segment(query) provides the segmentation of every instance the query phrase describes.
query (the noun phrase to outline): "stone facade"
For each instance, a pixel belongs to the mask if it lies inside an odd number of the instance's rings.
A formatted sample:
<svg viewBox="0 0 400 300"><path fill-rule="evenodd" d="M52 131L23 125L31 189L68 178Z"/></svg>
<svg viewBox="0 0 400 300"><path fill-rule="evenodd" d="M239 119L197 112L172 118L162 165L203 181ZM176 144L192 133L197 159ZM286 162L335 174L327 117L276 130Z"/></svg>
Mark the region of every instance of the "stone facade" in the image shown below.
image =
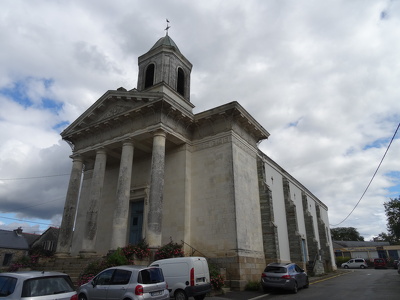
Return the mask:
<svg viewBox="0 0 400 300"><path fill-rule="evenodd" d="M155 249L171 240L185 243L186 254L195 249L225 270L226 276L233 286L241 289L248 280L257 281L266 263L273 261L296 261L304 264L323 246L327 258L331 257L331 242L322 231L328 226L327 207L257 148L258 143L268 137L269 133L236 101L196 114L191 111L195 107L190 101L190 74L192 66L168 35L158 41L147 53L139 57L139 72L137 88L129 91L123 88L108 91L61 134L73 149L71 176L58 243L58 255L103 255L110 251L145 238L150 247ZM304 202L311 203L310 208L304 206Z"/></svg>

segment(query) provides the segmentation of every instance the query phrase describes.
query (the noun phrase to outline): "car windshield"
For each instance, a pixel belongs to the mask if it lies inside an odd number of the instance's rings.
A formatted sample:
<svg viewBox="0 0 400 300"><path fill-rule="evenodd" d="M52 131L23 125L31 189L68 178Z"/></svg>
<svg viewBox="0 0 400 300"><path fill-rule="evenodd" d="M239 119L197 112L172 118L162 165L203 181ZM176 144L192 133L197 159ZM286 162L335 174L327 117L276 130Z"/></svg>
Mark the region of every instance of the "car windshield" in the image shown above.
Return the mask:
<svg viewBox="0 0 400 300"><path fill-rule="evenodd" d="M48 295L65 293L69 292L73 292L74 290L72 283L68 277L64 276L58 276L54 277L41 277L29 279L25 281L23 286L22 293L22 297L32 297Z"/></svg>
<svg viewBox="0 0 400 300"><path fill-rule="evenodd" d="M162 272L160 268L148 268L150 269L141 270L138 275L138 283L147 284L159 283L164 281L163 273Z"/></svg>
<svg viewBox="0 0 400 300"><path fill-rule="evenodd" d="M0 276L0 297L4 297L9 295L13 293L17 282L17 279L12 277L6 276Z"/></svg>
<svg viewBox="0 0 400 300"><path fill-rule="evenodd" d="M287 271L288 270L284 267L272 266L267 266L264 272L275 273L286 273Z"/></svg>

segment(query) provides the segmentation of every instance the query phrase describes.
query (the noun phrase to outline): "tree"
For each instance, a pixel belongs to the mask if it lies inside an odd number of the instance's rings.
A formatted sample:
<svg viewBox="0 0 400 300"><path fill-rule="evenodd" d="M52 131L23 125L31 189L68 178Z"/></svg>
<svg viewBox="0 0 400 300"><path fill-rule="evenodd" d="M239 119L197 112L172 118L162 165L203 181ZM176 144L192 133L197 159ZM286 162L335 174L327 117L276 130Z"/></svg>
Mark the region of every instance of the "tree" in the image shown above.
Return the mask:
<svg viewBox="0 0 400 300"><path fill-rule="evenodd" d="M331 235L333 240L340 241L364 241L364 237L360 235L358 231L354 228L352 227L339 227L331 229Z"/></svg>
<svg viewBox="0 0 400 300"><path fill-rule="evenodd" d="M400 240L400 197L398 198L390 199L390 201L384 203L385 212L387 217L387 228L390 236L392 236L392 237L395 242L399 242Z"/></svg>
<svg viewBox="0 0 400 300"><path fill-rule="evenodd" d="M378 236L375 237L374 236L372 241L377 242L390 242L388 243L393 244L397 241L395 241L393 236L387 233L383 232L378 235Z"/></svg>

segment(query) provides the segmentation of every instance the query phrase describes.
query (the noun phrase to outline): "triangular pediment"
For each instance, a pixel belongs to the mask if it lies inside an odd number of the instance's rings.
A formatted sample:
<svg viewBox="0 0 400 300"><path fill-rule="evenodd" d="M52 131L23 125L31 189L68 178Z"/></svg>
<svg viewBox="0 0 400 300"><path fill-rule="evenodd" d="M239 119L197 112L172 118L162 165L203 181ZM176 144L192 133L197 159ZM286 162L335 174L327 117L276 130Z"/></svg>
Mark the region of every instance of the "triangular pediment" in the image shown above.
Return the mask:
<svg viewBox="0 0 400 300"><path fill-rule="evenodd" d="M95 126L110 119L117 118L118 116L122 116L128 112L147 105L151 102L160 98L160 93L139 92L135 89L130 91L108 91L101 97L76 120L60 134L63 138L75 132L84 130L89 127Z"/></svg>

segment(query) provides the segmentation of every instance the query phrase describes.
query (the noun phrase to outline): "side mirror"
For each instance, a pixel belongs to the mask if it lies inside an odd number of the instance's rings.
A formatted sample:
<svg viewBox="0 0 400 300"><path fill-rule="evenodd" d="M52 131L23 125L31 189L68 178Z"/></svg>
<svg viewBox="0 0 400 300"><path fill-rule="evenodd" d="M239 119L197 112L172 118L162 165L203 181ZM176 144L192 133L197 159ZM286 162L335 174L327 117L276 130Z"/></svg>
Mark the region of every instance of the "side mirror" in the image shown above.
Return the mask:
<svg viewBox="0 0 400 300"><path fill-rule="evenodd" d="M92 279L91 284L94 288L96 285L95 281L93 280Z"/></svg>

